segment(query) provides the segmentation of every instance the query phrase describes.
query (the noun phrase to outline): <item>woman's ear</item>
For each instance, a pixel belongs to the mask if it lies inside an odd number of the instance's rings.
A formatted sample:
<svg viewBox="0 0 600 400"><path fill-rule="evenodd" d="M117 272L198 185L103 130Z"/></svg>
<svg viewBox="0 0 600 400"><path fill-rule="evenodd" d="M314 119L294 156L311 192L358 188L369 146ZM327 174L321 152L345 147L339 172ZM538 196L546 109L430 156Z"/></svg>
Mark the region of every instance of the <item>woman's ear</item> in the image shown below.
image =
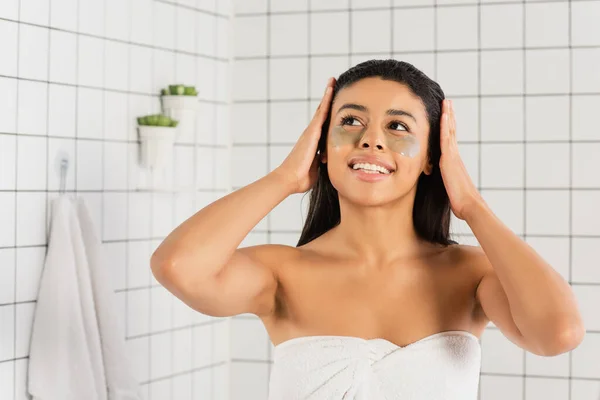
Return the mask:
<svg viewBox="0 0 600 400"><path fill-rule="evenodd" d="M430 175L432 172L433 167L430 161L428 160L425 166L423 171L426 175Z"/></svg>
<svg viewBox="0 0 600 400"><path fill-rule="evenodd" d="M320 161L322 164L326 164L327 162L327 156L326 152L322 152L324 153L320 153Z"/></svg>

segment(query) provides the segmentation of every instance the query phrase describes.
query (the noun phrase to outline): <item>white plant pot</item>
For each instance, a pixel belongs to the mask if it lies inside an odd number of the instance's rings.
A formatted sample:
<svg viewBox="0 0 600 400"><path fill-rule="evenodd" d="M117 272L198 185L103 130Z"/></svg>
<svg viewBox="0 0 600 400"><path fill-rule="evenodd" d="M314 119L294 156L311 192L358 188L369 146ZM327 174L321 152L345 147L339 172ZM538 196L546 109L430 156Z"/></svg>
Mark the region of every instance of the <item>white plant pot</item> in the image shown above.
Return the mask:
<svg viewBox="0 0 600 400"><path fill-rule="evenodd" d="M196 113L198 112L199 104L197 96L185 96L181 95L175 96L170 95L168 96L161 96L162 102L163 113L173 119L179 121L178 128L178 136L181 136L193 142L194 134Z"/></svg>
<svg viewBox="0 0 600 400"><path fill-rule="evenodd" d="M158 169L165 167L171 161L172 157L174 144L177 131L177 127L149 126L138 126L138 130L141 142L141 163L144 167Z"/></svg>

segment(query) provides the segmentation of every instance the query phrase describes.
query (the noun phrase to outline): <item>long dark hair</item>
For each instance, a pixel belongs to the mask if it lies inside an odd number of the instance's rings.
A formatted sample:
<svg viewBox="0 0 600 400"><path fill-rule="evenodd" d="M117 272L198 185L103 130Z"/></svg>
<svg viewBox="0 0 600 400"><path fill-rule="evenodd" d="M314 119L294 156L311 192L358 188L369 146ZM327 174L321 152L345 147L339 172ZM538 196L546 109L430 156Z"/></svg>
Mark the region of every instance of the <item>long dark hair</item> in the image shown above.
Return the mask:
<svg viewBox="0 0 600 400"><path fill-rule="evenodd" d="M439 164L441 154L440 141L440 123L442 103L445 97L440 86L411 64L406 62L390 59L386 60L369 60L356 65L340 75L334 87L333 98L342 89L364 78L373 77L399 82L409 87L415 95L420 98L425 107L430 127L428 150L429 161L433 167L430 176L422 173L418 179L413 209L413 222L416 233L422 239L435 244L448 245L454 243L449 237L450 215L451 215L449 199L441 175ZM325 164L319 164L317 181L310 191L310 202L307 217L297 247L305 244L320 236L340 223L340 208L337 190L332 186ZM321 155L325 152L327 135L331 118L331 109L323 125L318 150Z"/></svg>

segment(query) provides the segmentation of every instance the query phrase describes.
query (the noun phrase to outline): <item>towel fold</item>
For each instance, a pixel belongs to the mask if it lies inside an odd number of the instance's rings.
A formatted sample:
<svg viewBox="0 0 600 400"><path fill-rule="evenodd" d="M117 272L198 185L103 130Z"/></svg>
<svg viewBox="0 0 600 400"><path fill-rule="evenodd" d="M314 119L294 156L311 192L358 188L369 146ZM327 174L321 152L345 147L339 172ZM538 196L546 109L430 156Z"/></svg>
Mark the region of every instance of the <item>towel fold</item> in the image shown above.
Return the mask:
<svg viewBox="0 0 600 400"><path fill-rule="evenodd" d="M101 244L86 206L81 198L72 200L64 194L53 201L51 231L43 273L41 278L33 323L29 358L28 389L34 400L141 400L138 381L132 371L124 336L110 283L110 273L102 257Z"/></svg>

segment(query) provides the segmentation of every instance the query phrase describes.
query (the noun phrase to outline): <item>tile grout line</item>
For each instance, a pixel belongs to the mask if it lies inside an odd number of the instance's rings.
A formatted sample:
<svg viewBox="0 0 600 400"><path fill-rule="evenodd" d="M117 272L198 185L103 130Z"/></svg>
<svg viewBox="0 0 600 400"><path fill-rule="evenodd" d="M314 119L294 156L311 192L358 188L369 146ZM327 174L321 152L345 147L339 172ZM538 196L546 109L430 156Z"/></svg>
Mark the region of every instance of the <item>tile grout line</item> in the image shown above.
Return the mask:
<svg viewBox="0 0 600 400"><path fill-rule="evenodd" d="M14 285L13 298L16 303L17 288L17 250L18 246L17 239L18 230L17 225L17 220L18 204L17 200L18 188L18 158L19 138L18 133L19 129L18 116L18 111L15 114L15 124L17 136L15 139L15 185L14 208L14 241L15 245L14 258L14 275L13 273ZM16 71L17 77L15 83L16 91L16 101L15 103L18 108L19 98L19 82L18 77L20 74L20 55L21 33L21 26L20 21L21 15L21 0L18 0L17 21L17 52L16 56L17 67ZM17 363L16 359L17 337L16 326L17 328L16 304L13 307L13 359L15 359L13 363L13 400L17 400L16 395L16 375L17 371L16 367Z"/></svg>

